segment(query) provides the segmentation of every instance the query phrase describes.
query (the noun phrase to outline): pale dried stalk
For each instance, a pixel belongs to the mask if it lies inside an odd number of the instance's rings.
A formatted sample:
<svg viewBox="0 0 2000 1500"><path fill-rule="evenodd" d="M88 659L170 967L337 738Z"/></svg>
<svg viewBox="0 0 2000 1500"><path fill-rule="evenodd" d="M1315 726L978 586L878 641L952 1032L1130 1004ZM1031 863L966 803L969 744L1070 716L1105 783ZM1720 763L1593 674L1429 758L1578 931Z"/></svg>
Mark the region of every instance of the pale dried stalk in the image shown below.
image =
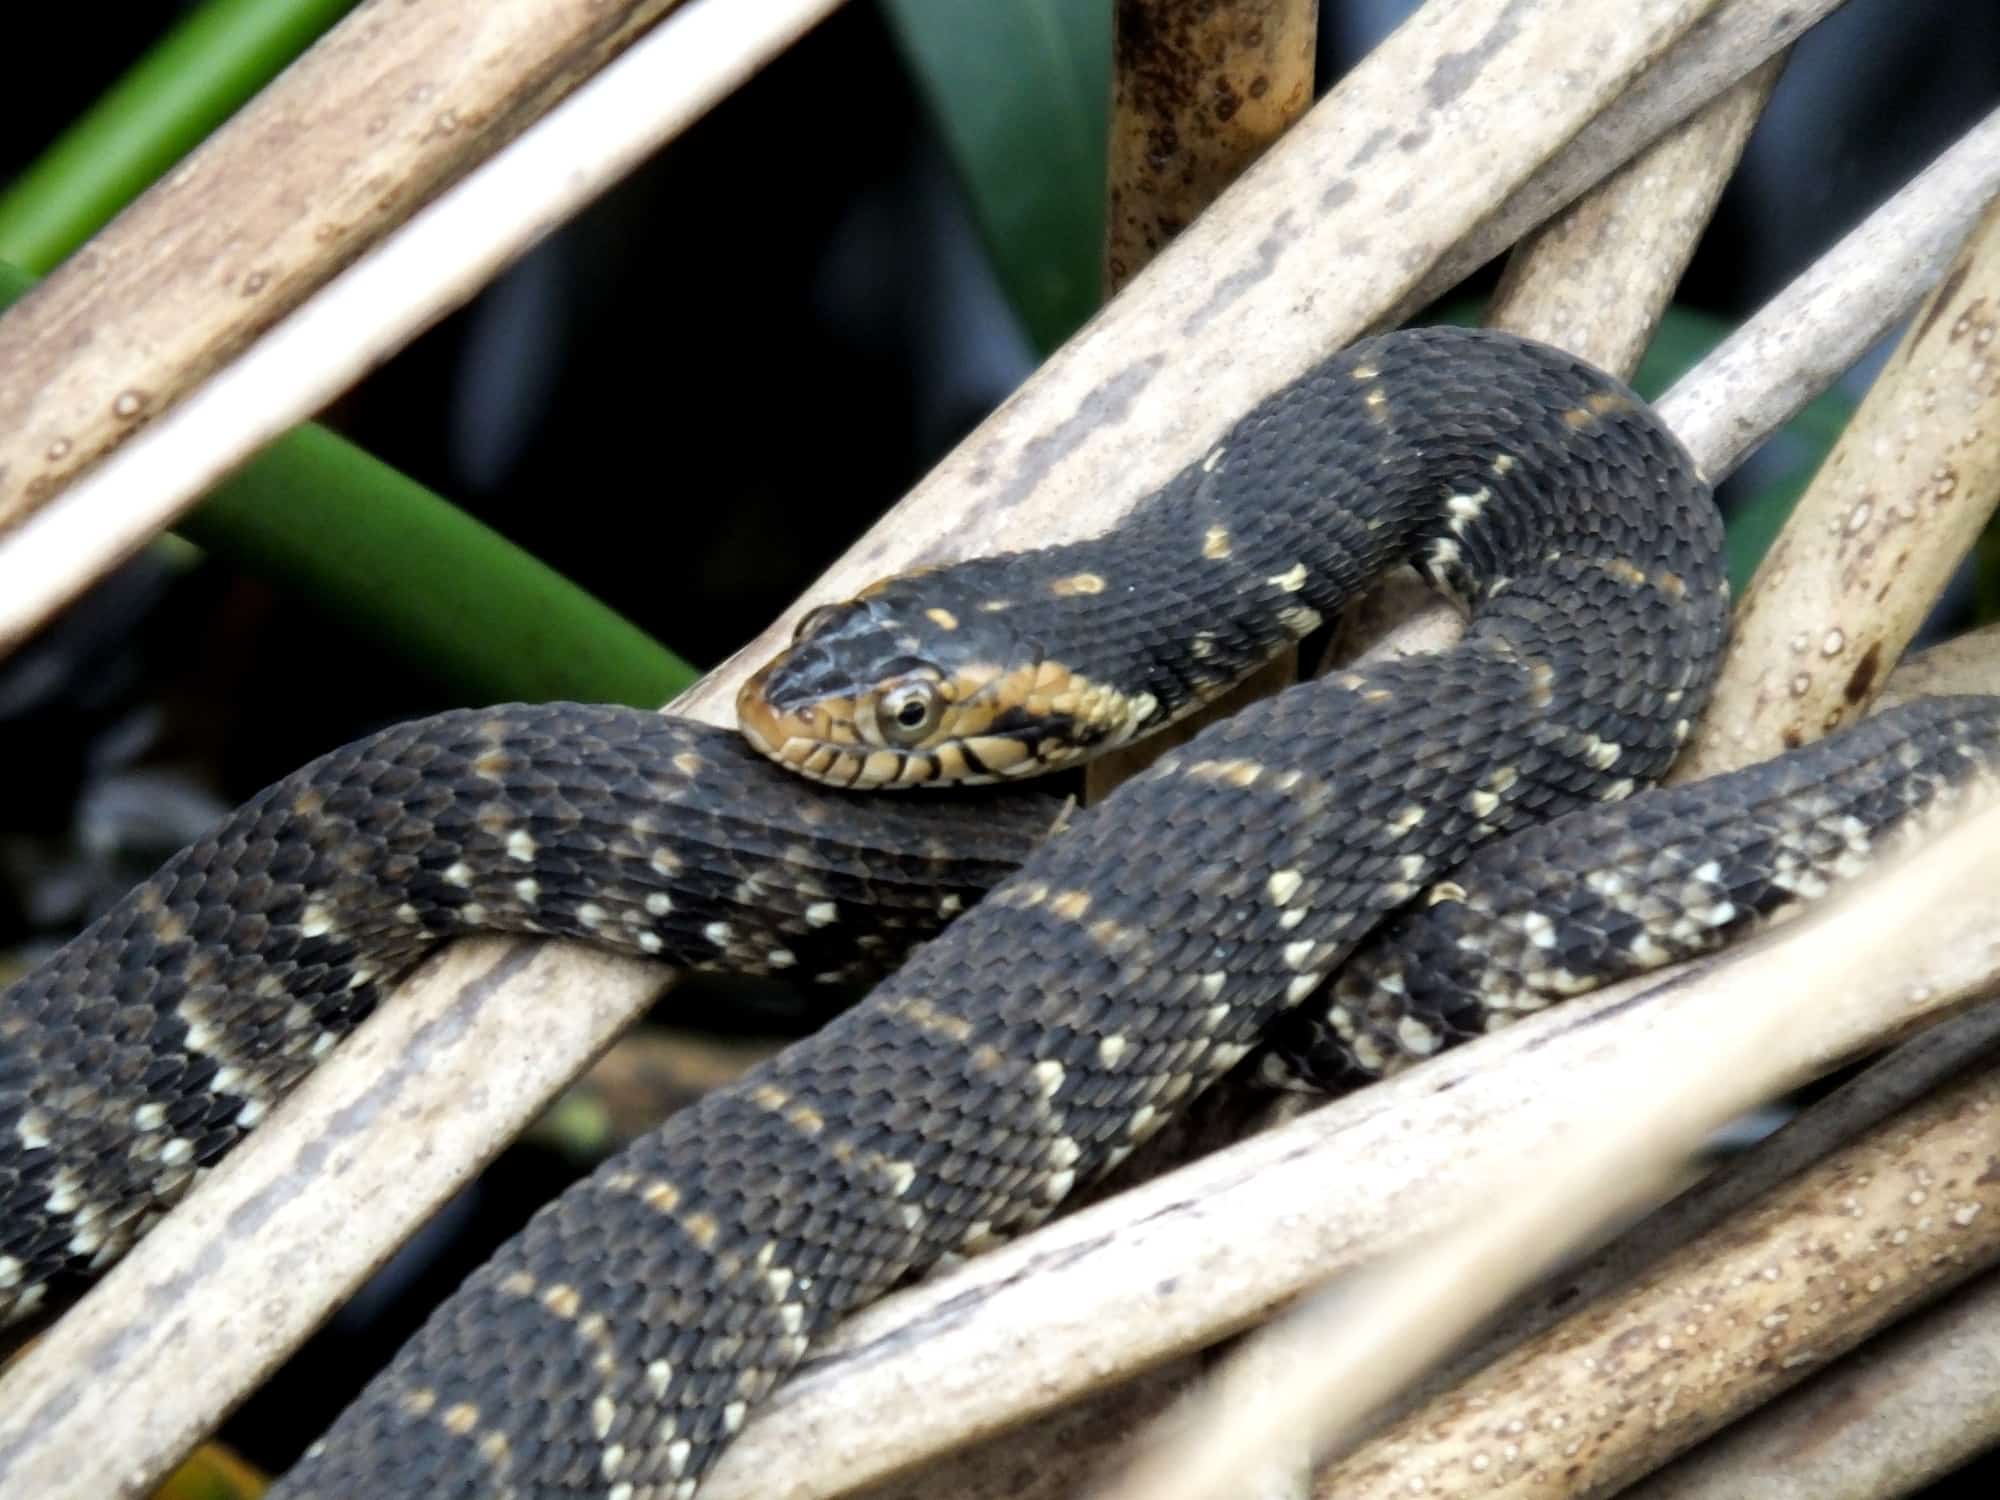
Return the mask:
<svg viewBox="0 0 2000 1500"><path fill-rule="evenodd" d="M1892 674L1875 706L1880 710L1918 697L1954 694L2000 694L2000 625L1988 625L1905 658Z"/></svg>
<svg viewBox="0 0 2000 1500"><path fill-rule="evenodd" d="M155 416L443 187L512 136L668 10L675 0L490 0L478 5L412 5L396 0L366 0L0 321L0 534L21 521L66 482Z"/></svg>
<svg viewBox="0 0 2000 1500"><path fill-rule="evenodd" d="M1511 257L1487 312L1487 324L1560 346L1628 379L1637 367L1784 65L1782 54L1766 62L1520 243Z"/></svg>
<svg viewBox="0 0 2000 1500"><path fill-rule="evenodd" d="M1718 1437L1623 1493L1624 1500L1876 1500L1911 1493L2000 1442L2000 1275L1989 1270L1950 1298L1878 1337L1743 1424Z"/></svg>
<svg viewBox="0 0 2000 1500"><path fill-rule="evenodd" d="M1105 294L1115 294L1312 105L1318 0L1242 0L1218 7L1209 0L1130 0L1114 8L1113 88L1108 141Z"/></svg>
<svg viewBox="0 0 2000 1500"><path fill-rule="evenodd" d="M1617 1292L1665 1256L1717 1230L1754 1201L1806 1172L1832 1153L1974 1067L1992 1068L2000 1038L2000 1005L1989 1001L1929 1028L1808 1109L1749 1152L1707 1176L1584 1261L1541 1286L1397 1404L1397 1416L1444 1395L1486 1365L1580 1309Z"/></svg>
<svg viewBox="0 0 2000 1500"><path fill-rule="evenodd" d="M1321 1446L1350 1431L1478 1323L1598 1227L1656 1197L1682 1161L1722 1122L1807 1075L1799 1049L1823 1026L1853 1026L1869 1010L1878 1031L1899 1027L1935 972L1909 955L1932 935L1985 952L1984 965L2000 973L2000 914L1984 896L2000 847L2000 813L1987 786L1981 808L1906 863L1837 897L1759 945L1765 964L1726 963L1695 985L1661 986L1677 1012L1645 1056L1598 1060L1556 1084L1569 1125L1555 1150L1508 1157L1447 1230L1350 1279L1262 1336L1294 1352L1292 1381L1251 1408L1227 1406L1229 1377L1219 1380L1217 1423L1149 1454L1107 1495L1183 1500L1226 1494L1229 1476L1287 1433ZM1322 1495L1597 1493L1642 1469L1600 1460L1626 1426L1670 1431L1681 1400L1659 1399L1695 1387L1705 1373L1735 1375L1737 1357L1681 1362L1661 1354L1722 1338L1724 1330L1668 1294L1638 1348L1626 1322L1604 1334L1596 1359L1511 1357L1498 1369L1537 1377L1543 1423L1523 1431L1487 1426L1479 1402L1452 1400L1467 1441L1452 1445L1434 1420L1409 1436L1394 1428L1318 1479ZM1979 1183L1986 1149L1969 1165L1953 1156L1989 1135L2000 1078L1948 1098L1959 1131L1930 1166L1941 1203L1901 1204L1900 1225L1923 1219L1921 1243L1908 1252L1897 1237L1872 1247L1830 1239L1844 1261L1868 1272L1862 1283L1837 1295L1821 1280L1820 1241L1779 1258L1753 1235L1744 1271L1756 1294L1742 1312L1764 1356L1771 1295L1841 1303L1858 1331L1862 1310L1939 1281L1931 1256L1970 1268L2000 1253L2000 1178ZM1857 1166L1844 1177L1856 1199L1901 1201L1912 1181L1877 1168L1870 1193ZM1669 1389L1645 1386L1628 1405L1621 1384L1653 1364ZM1699 1285L1711 1301L1728 1299L1729 1283L1679 1281L1663 1267L1660 1285Z"/></svg>
<svg viewBox="0 0 2000 1500"><path fill-rule="evenodd" d="M2000 355L2000 197L1995 197L1942 283L1929 298L1765 557L1733 620L1733 646L1697 735L1675 769L1676 780L1695 780L1759 760L1818 737L1860 714L1908 643L2000 498Z"/></svg>
<svg viewBox="0 0 2000 1500"><path fill-rule="evenodd" d="M2000 1259L2000 1176L1987 1173L2000 1077L1989 1071L1920 1103L1773 1194L1724 1232L1671 1257L1629 1289L1525 1346L1320 1475L1314 1493L1363 1500L1411 1494L1538 1500L1611 1493L1793 1384L1913 1307ZM1990 878L1990 865L1964 867L1967 878ZM1799 1019L1813 998L1808 990L1790 1010Z"/></svg>
<svg viewBox="0 0 2000 1500"><path fill-rule="evenodd" d="M1563 153L1535 175L1437 263L1377 326L1394 326L1449 291L1460 280L1506 250L1664 133L1781 51L1840 4L1842 0L1734 0L1711 11L1677 43L1664 60L1594 120Z"/></svg>
<svg viewBox="0 0 2000 1500"><path fill-rule="evenodd" d="M1715 481L1727 475L1769 433L1790 419L1910 311L1936 285L1986 205L2000 189L2000 110L1996 110L1966 134L1728 338L1654 404ZM1772 381L1772 346L1795 346L1802 338L1818 348L1813 362L1785 360L1785 379Z"/></svg>
<svg viewBox="0 0 2000 1500"><path fill-rule="evenodd" d="M465 301L498 270L695 119L840 2L836 0L778 0L748 8L719 0L690 0L524 134L439 197L174 407L138 432L0 541L0 654L19 644L55 611L172 521L208 487L266 443L303 420L436 319ZM311 201L312 186L288 179L288 192ZM413 11L475 7L397 7Z"/></svg>

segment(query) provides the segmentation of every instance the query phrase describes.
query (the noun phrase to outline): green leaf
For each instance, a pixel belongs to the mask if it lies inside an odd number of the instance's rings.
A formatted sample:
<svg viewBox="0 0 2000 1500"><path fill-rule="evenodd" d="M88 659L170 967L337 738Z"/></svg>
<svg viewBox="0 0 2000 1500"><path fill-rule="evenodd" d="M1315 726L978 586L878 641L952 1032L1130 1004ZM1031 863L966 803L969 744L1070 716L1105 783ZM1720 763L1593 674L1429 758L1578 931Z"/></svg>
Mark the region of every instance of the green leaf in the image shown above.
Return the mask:
<svg viewBox="0 0 2000 1500"><path fill-rule="evenodd" d="M351 8L356 0L209 0L182 20L0 195L0 258L37 273L46 273L168 169Z"/></svg>
<svg viewBox="0 0 2000 1500"><path fill-rule="evenodd" d="M593 597L448 502L323 427L308 424L275 441L207 496L179 527L183 537L306 600L358 636L373 640L473 701L585 699L654 708L692 683L695 670ZM27 291L35 278L0 261L0 310Z"/></svg>
<svg viewBox="0 0 2000 1500"><path fill-rule="evenodd" d="M1091 316L1100 299L1111 30L1110 0L882 0L887 18L954 162L1001 284L1036 347L1046 354Z"/></svg>

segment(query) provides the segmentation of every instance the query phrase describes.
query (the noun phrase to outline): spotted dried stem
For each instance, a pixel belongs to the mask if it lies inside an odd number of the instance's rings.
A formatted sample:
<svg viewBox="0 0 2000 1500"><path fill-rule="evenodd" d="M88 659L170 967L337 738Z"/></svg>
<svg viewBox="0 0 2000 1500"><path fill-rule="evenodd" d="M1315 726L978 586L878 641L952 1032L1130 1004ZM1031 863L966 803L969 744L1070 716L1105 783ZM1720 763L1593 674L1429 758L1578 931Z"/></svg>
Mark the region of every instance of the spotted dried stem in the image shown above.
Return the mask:
<svg viewBox="0 0 2000 1500"><path fill-rule="evenodd" d="M1819 737L1862 713L2000 500L2000 347L2000 198L1995 198L1945 278L1925 304L1767 554L1735 615L1733 646L1697 738L1676 769L1676 779L1693 780L1748 764Z"/></svg>
<svg viewBox="0 0 2000 1500"><path fill-rule="evenodd" d="M1623 1493L1630 1500L1877 1500L1913 1493L2000 1442L2000 1273L1988 1271L1936 1306L1890 1330L1758 1414Z"/></svg>
<svg viewBox="0 0 2000 1500"><path fill-rule="evenodd" d="M393 0L366 0L0 321L0 534L21 522L66 482L165 409L437 192L510 138L671 8L675 0L520 0L475 6L413 6Z"/></svg>
<svg viewBox="0 0 2000 1500"><path fill-rule="evenodd" d="M1992 1114L2000 1105L2000 1074L1989 1071L1940 1092L1839 1151L1816 1170L1774 1191L1724 1232L1671 1256L1627 1289L1509 1354L1437 1403L1390 1427L1317 1477L1315 1494L1369 1500L1412 1493L1525 1500L1615 1491L1788 1387L1917 1305L2000 1259L2000 1179L1988 1173ZM1808 989L1791 1009L1801 1022L1814 997Z"/></svg>
<svg viewBox="0 0 2000 1500"><path fill-rule="evenodd" d="M1107 295L1115 294L1275 141L1311 105L1318 12L1317 0L1244 0L1220 7L1202 0L1127 0L1114 7L1113 83L1109 134L1104 286Z"/></svg>

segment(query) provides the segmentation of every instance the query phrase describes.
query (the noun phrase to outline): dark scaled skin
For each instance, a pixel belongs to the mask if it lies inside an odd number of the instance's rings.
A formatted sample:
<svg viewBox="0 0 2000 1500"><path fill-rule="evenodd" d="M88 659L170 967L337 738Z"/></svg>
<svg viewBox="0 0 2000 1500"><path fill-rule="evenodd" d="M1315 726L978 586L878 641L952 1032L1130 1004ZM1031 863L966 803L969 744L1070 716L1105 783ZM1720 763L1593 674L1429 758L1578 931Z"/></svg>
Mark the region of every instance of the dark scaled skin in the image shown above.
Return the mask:
<svg viewBox="0 0 2000 1500"><path fill-rule="evenodd" d="M842 1019L645 1138L557 1200L443 1307L279 1488L278 1495L687 1495L758 1400L838 1317L926 1266L1036 1224L1242 1056L1279 1015L1311 994L1369 928L1489 837L1596 800L1617 798L1664 770L1706 694L1724 634L1718 518L1686 455L1623 388L1567 356L1499 336L1436 331L1388 336L1343 353L1262 404L1169 489L1211 495L1218 515L1290 511L1304 543L1261 560L1264 577L1331 569L1350 586L1409 556L1472 607L1470 634L1453 652L1306 684L1205 732L1091 810ZM1164 618L1205 560L1187 532L1127 536L1128 573Z"/></svg>
<svg viewBox="0 0 2000 1500"><path fill-rule="evenodd" d="M1791 914L1873 867L1879 858L1956 816L1970 794L2000 774L2000 698L1941 697L1914 701L1767 764L1568 815L1483 847L1369 936L1319 996L1278 1022L1270 1039L1272 1057L1320 1091L1340 1091L1384 1076L1553 1003L1610 982L1712 952Z"/></svg>
<svg viewBox="0 0 2000 1500"><path fill-rule="evenodd" d="M798 784L727 732L632 709L562 704L459 711L393 727L330 753L259 794L0 997L0 1323L72 1295L103 1270L371 1010L384 990L440 942L474 930L575 938L691 968L853 982L875 978L1016 866L1055 819L1054 798L802 799ZM983 828L976 847L964 837L968 815Z"/></svg>

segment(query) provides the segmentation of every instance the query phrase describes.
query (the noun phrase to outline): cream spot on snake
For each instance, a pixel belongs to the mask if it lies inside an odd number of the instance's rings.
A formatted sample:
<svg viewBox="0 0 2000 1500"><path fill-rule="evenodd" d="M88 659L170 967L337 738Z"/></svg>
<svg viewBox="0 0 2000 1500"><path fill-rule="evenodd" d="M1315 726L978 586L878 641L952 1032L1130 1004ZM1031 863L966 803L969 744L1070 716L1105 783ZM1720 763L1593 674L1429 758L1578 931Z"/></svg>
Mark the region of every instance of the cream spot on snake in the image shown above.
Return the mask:
<svg viewBox="0 0 2000 1500"><path fill-rule="evenodd" d="M1125 1135L1134 1140L1143 1139L1157 1124L1157 1112L1151 1104L1143 1104L1134 1109L1125 1126Z"/></svg>
<svg viewBox="0 0 2000 1500"><path fill-rule="evenodd" d="M150 1102L141 1106L132 1113L132 1127L139 1132L150 1132L160 1128L166 1123L166 1111L164 1106L156 1102Z"/></svg>
<svg viewBox="0 0 2000 1500"><path fill-rule="evenodd" d="M584 926L594 931L601 929L608 923L609 915L605 907L597 903L585 901L576 908L576 918Z"/></svg>
<svg viewBox="0 0 2000 1500"><path fill-rule="evenodd" d="M581 1308L581 1296L573 1286L563 1283L557 1283L545 1288L540 1299L545 1307L556 1315L566 1320L574 1319Z"/></svg>
<svg viewBox="0 0 2000 1500"><path fill-rule="evenodd" d="M715 947L727 947L734 937L734 931L730 924L718 921L707 924L703 930L704 937Z"/></svg>
<svg viewBox="0 0 2000 1500"><path fill-rule="evenodd" d="M684 751L675 754L671 759L671 763L684 774L691 777L698 775L705 769L705 763L699 755L689 751Z"/></svg>
<svg viewBox="0 0 2000 1500"><path fill-rule="evenodd" d="M1521 916L1521 926L1524 934L1533 945L1539 948L1551 950L1557 946L1557 937L1554 925L1546 915L1540 912L1530 911Z"/></svg>
<svg viewBox="0 0 2000 1500"><path fill-rule="evenodd" d="M681 1193L673 1184L657 1178L649 1180L637 1196L650 1208L665 1215L677 1211L681 1201Z"/></svg>
<svg viewBox="0 0 2000 1500"><path fill-rule="evenodd" d="M1384 825L1387 831L1398 837L1403 836L1423 822L1426 815L1426 809L1421 805L1413 803L1406 805L1386 820Z"/></svg>
<svg viewBox="0 0 2000 1500"><path fill-rule="evenodd" d="M532 878L523 878L516 881L513 888L517 900L525 907L534 907L538 905L541 892L539 882Z"/></svg>
<svg viewBox="0 0 2000 1500"><path fill-rule="evenodd" d="M1512 455L1503 453L1495 457L1490 466L1490 470L1495 477L1504 477L1516 466L1516 460Z"/></svg>
<svg viewBox="0 0 2000 1500"><path fill-rule="evenodd" d="M400 1403L406 1412L414 1416L421 1417L427 1415L434 1407L438 1396L433 1388L421 1387L404 1392L400 1399Z"/></svg>
<svg viewBox="0 0 2000 1500"><path fill-rule="evenodd" d="M1220 995L1226 983L1227 975L1221 971L1211 971L1200 976L1198 984L1205 997L1212 999Z"/></svg>
<svg viewBox="0 0 2000 1500"><path fill-rule="evenodd" d="M158 1159L162 1165L175 1166L193 1159L195 1146L193 1142L185 1138L176 1137L165 1144L160 1151Z"/></svg>
<svg viewBox="0 0 2000 1500"><path fill-rule="evenodd" d="M599 1456L600 1471L606 1480L615 1479L624 1462L626 1450L622 1444L610 1444L602 1450Z"/></svg>
<svg viewBox="0 0 2000 1500"><path fill-rule="evenodd" d="M616 1406L608 1397L600 1395L592 1403L590 1417L594 1435L600 1442L608 1436L617 1415Z"/></svg>
<svg viewBox="0 0 2000 1500"><path fill-rule="evenodd" d="M817 902L808 906L804 912L805 919L810 926L823 928L834 924L838 919L838 907L832 902Z"/></svg>
<svg viewBox="0 0 2000 1500"><path fill-rule="evenodd" d="M479 1408L470 1402L460 1402L447 1409L440 1419L447 1432L455 1436L463 1436L475 1429L479 1418Z"/></svg>
<svg viewBox="0 0 2000 1500"><path fill-rule="evenodd" d="M1295 970L1304 970L1311 965L1317 946L1315 942L1308 940L1303 940L1286 945L1283 951L1283 959L1287 966Z"/></svg>
<svg viewBox="0 0 2000 1500"><path fill-rule="evenodd" d="M12 1256L0 1256L0 1288L12 1288L20 1284L25 1271L24 1263Z"/></svg>
<svg viewBox="0 0 2000 1500"><path fill-rule="evenodd" d="M1050 910L1062 918L1072 921L1080 920L1088 910L1091 903L1091 896L1087 891L1073 890L1062 891L1047 903Z"/></svg>
<svg viewBox="0 0 2000 1500"><path fill-rule="evenodd" d="M940 607L932 607L925 611L926 617L944 631L955 631L960 626L957 618L950 610Z"/></svg>
<svg viewBox="0 0 2000 1500"><path fill-rule="evenodd" d="M443 872L442 879L447 883L460 888L466 888L472 884L473 873L469 865L462 860L454 863Z"/></svg>
<svg viewBox="0 0 2000 1500"><path fill-rule="evenodd" d="M944 896L937 904L938 915L945 917L950 917L955 915L963 909L962 899L956 894Z"/></svg>
<svg viewBox="0 0 2000 1500"><path fill-rule="evenodd" d="M1007 599L990 599L981 603L978 607L981 612L990 614L1004 612L1012 607L1014 601Z"/></svg>
<svg viewBox="0 0 2000 1500"><path fill-rule="evenodd" d="M1293 637L1302 638L1319 629L1323 622L1323 616L1317 611L1308 606L1298 605L1281 610L1278 617L1280 625Z"/></svg>
<svg viewBox="0 0 2000 1500"><path fill-rule="evenodd" d="M244 1103L235 1115L235 1122L238 1128L246 1130L253 1128L259 1123L267 1112L268 1107L263 1100L252 1099Z"/></svg>
<svg viewBox="0 0 2000 1500"><path fill-rule="evenodd" d="M649 954L656 954L662 951L664 947L664 942L658 934L650 931L642 931L636 935L636 942L640 949Z"/></svg>
<svg viewBox="0 0 2000 1500"><path fill-rule="evenodd" d="M1288 1003L1297 1004L1308 998L1324 979L1324 973L1310 972L1301 975L1289 983L1285 992Z"/></svg>
<svg viewBox="0 0 2000 1500"><path fill-rule="evenodd" d="M299 932L301 937L310 939L320 937L333 930L334 922L332 915L325 907L315 903L309 903L304 907L299 920Z"/></svg>
<svg viewBox="0 0 2000 1500"><path fill-rule="evenodd" d="M1303 906L1287 909L1281 913L1278 924L1281 930L1289 931L1300 925L1309 913L1309 908Z"/></svg>
<svg viewBox="0 0 2000 1500"><path fill-rule="evenodd" d="M1064 1170L1052 1174L1037 1187L1037 1194L1043 1201L1051 1203L1060 1202L1073 1189L1076 1175L1073 1170Z"/></svg>
<svg viewBox="0 0 2000 1500"><path fill-rule="evenodd" d="M770 967L778 969L793 967L797 962L796 955L790 950L782 948L775 948L768 951L765 956L766 962Z"/></svg>
<svg viewBox="0 0 2000 1500"><path fill-rule="evenodd" d="M1036 1063L1030 1071L1030 1076L1040 1094L1045 1098L1053 1096L1061 1087L1065 1078L1065 1071L1062 1064L1052 1059L1046 1059Z"/></svg>
<svg viewBox="0 0 2000 1500"><path fill-rule="evenodd" d="M525 863L533 860L537 852L537 844L535 839L525 831L517 829L509 834L506 841L506 852L509 858Z"/></svg>
<svg viewBox="0 0 2000 1500"><path fill-rule="evenodd" d="M654 1360L647 1365L644 1373L647 1384L655 1399L663 1399L668 1393L672 1385L674 1372L671 1364L665 1360Z"/></svg>
<svg viewBox="0 0 2000 1500"><path fill-rule="evenodd" d="M1456 534L1463 536L1466 529L1479 517L1486 505L1492 498L1491 491L1483 486L1470 492L1452 494L1445 500L1445 508L1450 526Z"/></svg>
<svg viewBox="0 0 2000 1500"><path fill-rule="evenodd" d="M457 915L460 921L470 927L480 927L486 924L488 914L485 906L478 902L467 902L460 908Z"/></svg>
<svg viewBox="0 0 2000 1500"><path fill-rule="evenodd" d="M1205 532L1201 555L1210 560L1224 560L1232 555L1231 540L1227 528L1219 524L1209 526Z"/></svg>
<svg viewBox="0 0 2000 1500"><path fill-rule="evenodd" d="M1500 807L1500 799L1492 793L1481 789L1475 789L1467 795L1466 802L1467 807L1476 817L1485 818Z"/></svg>
<svg viewBox="0 0 2000 1500"><path fill-rule="evenodd" d="M655 917L663 917L670 914L674 909L674 904L667 892L650 892L646 897L644 904L646 912Z"/></svg>
<svg viewBox="0 0 2000 1500"><path fill-rule="evenodd" d="M1206 473L1213 472L1225 455L1227 450L1225 446L1217 446L1203 459L1202 470Z"/></svg>
<svg viewBox="0 0 2000 1500"><path fill-rule="evenodd" d="M1599 800L1608 802L1621 800L1631 795L1636 788L1636 783L1630 778L1621 778L1604 787L1598 794Z"/></svg>
<svg viewBox="0 0 2000 1500"><path fill-rule="evenodd" d="M1128 1043L1126 1037L1119 1033L1109 1033L1098 1040L1097 1053L1100 1063L1107 1067L1115 1067L1127 1049Z"/></svg>
<svg viewBox="0 0 2000 1500"><path fill-rule="evenodd" d="M722 1418L725 1431L733 1435L740 1429L747 1415L747 1406L742 1400L729 1402L723 1409Z"/></svg>
<svg viewBox="0 0 2000 1500"><path fill-rule="evenodd" d="M1103 576L1088 572L1081 572L1054 580L1048 586L1048 592L1055 597L1065 597L1101 594L1107 588Z"/></svg>
<svg viewBox="0 0 2000 1500"><path fill-rule="evenodd" d="M411 903L405 902L397 906L395 915L400 923L407 927L414 927L420 925L421 917L416 907Z"/></svg>
<svg viewBox="0 0 2000 1500"><path fill-rule="evenodd" d="M1307 570L1303 563L1296 563L1283 573L1267 578L1266 582L1284 592L1295 593L1303 588L1308 578Z"/></svg>

